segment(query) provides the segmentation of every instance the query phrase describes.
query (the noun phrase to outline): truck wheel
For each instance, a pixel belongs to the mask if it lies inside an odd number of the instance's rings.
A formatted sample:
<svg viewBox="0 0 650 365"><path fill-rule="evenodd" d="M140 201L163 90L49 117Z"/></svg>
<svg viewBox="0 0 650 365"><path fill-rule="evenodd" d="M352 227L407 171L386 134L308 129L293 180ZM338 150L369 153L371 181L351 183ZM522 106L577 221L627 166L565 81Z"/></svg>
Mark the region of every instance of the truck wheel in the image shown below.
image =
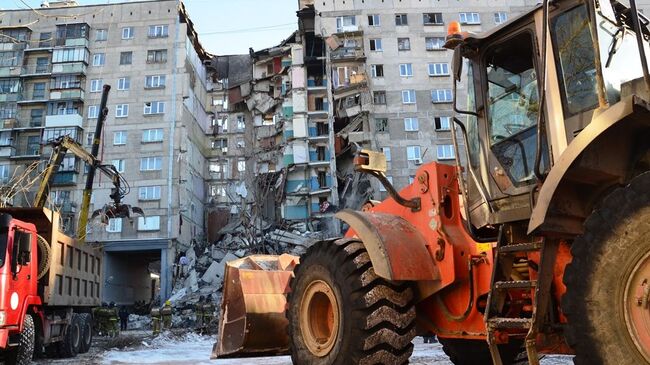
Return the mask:
<svg viewBox="0 0 650 365"><path fill-rule="evenodd" d="M49 244L46 239L41 236L42 235L37 235L37 239L38 247L37 245L38 264L39 262L38 269L38 277L37 275L38 280L42 279L49 270L50 266L51 256L51 252Z"/></svg>
<svg viewBox="0 0 650 365"><path fill-rule="evenodd" d="M93 333L92 332L92 317L88 312L79 314L81 326L81 341L80 346L79 353L87 353L91 346Z"/></svg>
<svg viewBox="0 0 650 365"><path fill-rule="evenodd" d="M437 337L442 346L443 350L449 357L452 363L456 365L492 365L492 358L486 341L478 340L443 338ZM499 350L503 365L509 365L517 363L515 360L518 354L524 351L522 348L522 342L512 340L507 344L499 345Z"/></svg>
<svg viewBox="0 0 650 365"><path fill-rule="evenodd" d="M407 364L413 349L412 340L416 335L415 322L414 290L409 283L388 281L377 276L374 271L369 256L362 243L357 240L341 239L334 242L319 242L309 248L296 269L288 298L289 304L288 316L289 322L288 330L290 339L292 362L297 365L364 364Z"/></svg>
<svg viewBox="0 0 650 365"><path fill-rule="evenodd" d="M7 351L7 354L5 364L10 365L16 365L31 364L34 351L35 331L34 320L30 314L26 314L24 319L23 330L20 334L19 345Z"/></svg>
<svg viewBox="0 0 650 365"><path fill-rule="evenodd" d="M566 268L564 276L567 291L562 300L562 308L569 322L565 332L568 344L576 351L575 364L629 365L650 363L650 171L633 178L628 186L616 190L609 194L585 222L583 235L574 241L571 248L573 257L572 261Z"/></svg>
<svg viewBox="0 0 650 365"><path fill-rule="evenodd" d="M60 356L65 358L74 357L78 354L81 346L82 329L80 316L76 313L73 313L71 321L66 330L66 332L62 341L58 343L58 348Z"/></svg>

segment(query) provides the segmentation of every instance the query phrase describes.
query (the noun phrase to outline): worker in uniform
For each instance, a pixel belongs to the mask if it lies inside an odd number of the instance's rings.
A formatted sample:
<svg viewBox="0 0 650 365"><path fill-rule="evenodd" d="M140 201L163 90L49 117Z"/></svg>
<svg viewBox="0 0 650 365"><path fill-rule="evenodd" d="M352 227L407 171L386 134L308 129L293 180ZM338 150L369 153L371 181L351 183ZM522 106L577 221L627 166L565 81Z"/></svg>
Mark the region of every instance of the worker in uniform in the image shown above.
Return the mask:
<svg viewBox="0 0 650 365"><path fill-rule="evenodd" d="M119 321L118 308L116 307L114 302L109 303L108 320L108 333L110 337L116 337L119 333Z"/></svg>
<svg viewBox="0 0 650 365"><path fill-rule="evenodd" d="M152 308L150 313L152 321L153 335L156 336L161 333L161 312L159 308Z"/></svg>
<svg viewBox="0 0 650 365"><path fill-rule="evenodd" d="M201 333L203 334L208 333L210 332L211 324L212 321L215 308L213 303L209 296L204 302L202 307L203 319L203 329Z"/></svg>
<svg viewBox="0 0 650 365"><path fill-rule="evenodd" d="M200 333L202 333L204 325L204 319L203 306L204 296L200 296L199 301L195 304L196 324L196 331Z"/></svg>
<svg viewBox="0 0 650 365"><path fill-rule="evenodd" d="M129 314L129 312L126 306L121 306L118 313L120 321L120 331L126 331L127 329Z"/></svg>
<svg viewBox="0 0 650 365"><path fill-rule="evenodd" d="M162 323L162 329L167 330L171 329L172 323L172 318L173 310L171 306L171 301L167 300L164 305L161 309Z"/></svg>

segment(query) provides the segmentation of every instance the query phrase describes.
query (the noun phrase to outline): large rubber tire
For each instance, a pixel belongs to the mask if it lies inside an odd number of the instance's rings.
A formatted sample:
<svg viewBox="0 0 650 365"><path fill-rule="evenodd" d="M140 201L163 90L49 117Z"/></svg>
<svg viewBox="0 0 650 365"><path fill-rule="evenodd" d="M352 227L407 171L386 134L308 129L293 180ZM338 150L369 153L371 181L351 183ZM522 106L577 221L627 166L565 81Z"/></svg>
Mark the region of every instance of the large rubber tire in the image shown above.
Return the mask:
<svg viewBox="0 0 650 365"><path fill-rule="evenodd" d="M20 334L19 344L18 346L7 351L5 362L6 365L26 365L31 363L34 351L35 335L35 327L33 318L30 314L26 314L24 319L23 330Z"/></svg>
<svg viewBox="0 0 650 365"><path fill-rule="evenodd" d="M92 316L88 313L81 313L79 315L81 322L81 341L80 346L79 353L87 353L91 347L93 335L92 324Z"/></svg>
<svg viewBox="0 0 650 365"><path fill-rule="evenodd" d="M629 333L634 327L626 323L626 308L625 299L636 301L634 292L639 288L626 288L638 265L645 261L650 253L650 173L646 172L633 179L627 187L617 189L608 195L586 221L584 227L584 234L573 242L571 250L573 258L571 263L567 265L564 276L567 291L562 300L562 308L569 322L565 332L568 344L576 351L574 364L631 365L650 363L635 344L634 336ZM645 351L650 353L650 346L646 342Z"/></svg>
<svg viewBox="0 0 650 365"><path fill-rule="evenodd" d="M493 365L491 355L486 341L478 340L443 338L437 337L442 346L443 350L449 357L452 363L456 365ZM511 365L517 363L516 359L518 354L524 351L520 341L513 341L504 345L499 345L499 351L503 365Z"/></svg>
<svg viewBox="0 0 650 365"><path fill-rule="evenodd" d="M63 341L58 343L58 352L61 357L68 358L75 357L79 352L82 340L81 341L82 334L81 336L82 331L81 320L80 316L76 313L73 313L71 321L66 330Z"/></svg>
<svg viewBox="0 0 650 365"><path fill-rule="evenodd" d="M38 264L38 277L37 275L38 280L42 279L49 270L50 266L51 258L51 252L49 244L45 238L40 235L37 235L37 239L38 247L37 245L38 252L37 250Z"/></svg>
<svg viewBox="0 0 650 365"><path fill-rule="evenodd" d="M294 271L295 277L291 283L291 292L288 297L289 303L289 332L292 362L297 365L325 365L406 364L413 351L412 340L416 335L415 322L414 292L410 283L398 283L385 280L376 275L369 257L362 243L357 240L341 239L334 242L329 241L316 243L301 257L301 262ZM325 331L324 337L333 339L323 343L323 353L314 352L314 342L308 341L312 334ZM338 304L330 311L318 310L327 293ZM320 287L332 288L326 293L321 292L311 297L312 289ZM319 327L322 318L332 318L329 329Z"/></svg>

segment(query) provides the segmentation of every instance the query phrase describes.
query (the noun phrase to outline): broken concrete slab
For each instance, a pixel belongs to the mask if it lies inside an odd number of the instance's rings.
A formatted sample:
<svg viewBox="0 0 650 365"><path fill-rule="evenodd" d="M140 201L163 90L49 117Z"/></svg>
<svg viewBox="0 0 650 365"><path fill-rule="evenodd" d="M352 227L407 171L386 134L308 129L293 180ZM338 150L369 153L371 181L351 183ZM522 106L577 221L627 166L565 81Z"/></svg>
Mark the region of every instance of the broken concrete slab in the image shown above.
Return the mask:
<svg viewBox="0 0 650 365"><path fill-rule="evenodd" d="M220 268L219 262L215 261L212 261L212 262L201 278L202 281L209 284L214 282L217 278L218 277L217 273Z"/></svg>

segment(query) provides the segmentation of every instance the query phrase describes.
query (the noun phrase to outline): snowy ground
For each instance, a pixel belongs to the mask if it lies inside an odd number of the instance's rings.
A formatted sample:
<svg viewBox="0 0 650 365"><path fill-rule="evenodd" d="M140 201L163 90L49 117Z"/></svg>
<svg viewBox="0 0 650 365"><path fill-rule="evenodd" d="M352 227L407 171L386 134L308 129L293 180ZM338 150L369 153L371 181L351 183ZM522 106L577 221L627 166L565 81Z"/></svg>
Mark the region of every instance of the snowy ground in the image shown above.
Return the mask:
<svg viewBox="0 0 650 365"><path fill-rule="evenodd" d="M152 339L148 333L140 332L135 332L131 335L138 338L133 345L121 350L115 349L100 351L95 350L74 359L62 359L58 360L46 359L37 362L37 364L94 364L98 365L149 364L164 365L168 364L225 365L292 365L289 356L237 359L209 360L215 337L201 336L191 333L180 336L162 336ZM439 344L424 344L421 337L415 339L415 349L410 364L417 365L452 365ZM546 365L564 365L573 364L570 356L554 356L542 359L541 364ZM102 346L102 342L107 340L97 339L98 345Z"/></svg>

